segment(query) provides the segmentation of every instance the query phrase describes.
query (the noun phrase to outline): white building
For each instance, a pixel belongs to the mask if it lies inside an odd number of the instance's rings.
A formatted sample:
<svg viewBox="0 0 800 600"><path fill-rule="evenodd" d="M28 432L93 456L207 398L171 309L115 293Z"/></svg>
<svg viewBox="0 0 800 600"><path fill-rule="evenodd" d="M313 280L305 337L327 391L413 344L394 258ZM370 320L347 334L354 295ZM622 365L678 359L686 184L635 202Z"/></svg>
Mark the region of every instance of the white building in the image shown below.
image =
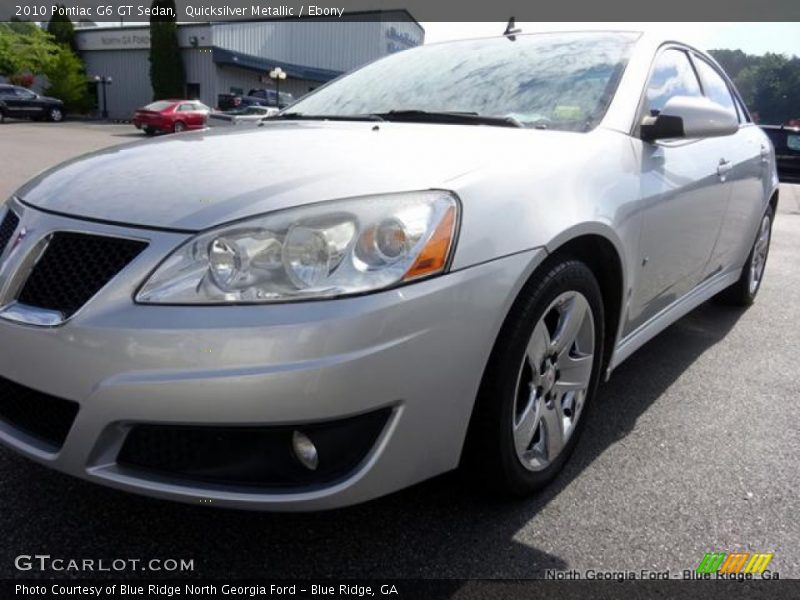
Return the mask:
<svg viewBox="0 0 800 600"><path fill-rule="evenodd" d="M267 73L277 66L287 73L287 79L280 82L280 90L289 92L298 97L341 74L385 55L424 43L424 30L406 10L352 13L339 20L305 19L219 22L178 25L178 37L186 73L186 95L214 107L219 93L245 93L254 88L275 88ZM149 26L133 27L80 28L76 32L77 44L86 64L89 76L112 77L112 84L106 88L109 117L119 119L129 118L134 110L154 100L149 77Z"/></svg>

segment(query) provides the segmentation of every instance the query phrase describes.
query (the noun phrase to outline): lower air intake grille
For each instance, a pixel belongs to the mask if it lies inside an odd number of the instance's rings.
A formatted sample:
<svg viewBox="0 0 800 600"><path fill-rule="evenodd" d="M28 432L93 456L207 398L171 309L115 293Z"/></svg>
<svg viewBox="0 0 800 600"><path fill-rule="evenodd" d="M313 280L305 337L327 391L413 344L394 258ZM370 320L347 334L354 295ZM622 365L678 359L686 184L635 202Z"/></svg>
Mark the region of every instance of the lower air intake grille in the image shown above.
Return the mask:
<svg viewBox="0 0 800 600"><path fill-rule="evenodd" d="M332 483L352 473L373 448L391 413L391 409L385 408L364 415L328 422L291 426L194 426L141 424L133 426L117 458L119 464L130 469L186 481L208 483L225 486L288 489L318 486ZM293 433L296 429L305 434L318 451L319 463L315 471L304 467L292 451Z"/></svg>
<svg viewBox="0 0 800 600"><path fill-rule="evenodd" d="M10 241L13 234L19 223L19 219L13 211L9 210L0 224L0 253L1 255Z"/></svg>
<svg viewBox="0 0 800 600"><path fill-rule="evenodd" d="M30 306L58 311L66 318L75 313L136 257L143 251L147 244L143 242L75 233L59 232L54 235L42 257L34 268L18 298L19 303Z"/></svg>
<svg viewBox="0 0 800 600"><path fill-rule="evenodd" d="M78 412L78 403L45 394L0 377L0 420L45 443L50 449L57 450L62 446Z"/></svg>

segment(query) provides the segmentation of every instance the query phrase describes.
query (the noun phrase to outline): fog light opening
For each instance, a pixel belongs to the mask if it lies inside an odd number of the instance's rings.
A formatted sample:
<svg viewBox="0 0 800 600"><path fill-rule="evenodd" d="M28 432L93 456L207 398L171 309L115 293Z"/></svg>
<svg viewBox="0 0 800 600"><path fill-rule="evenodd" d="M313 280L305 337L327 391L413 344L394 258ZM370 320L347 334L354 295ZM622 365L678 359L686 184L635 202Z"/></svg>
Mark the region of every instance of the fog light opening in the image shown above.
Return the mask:
<svg viewBox="0 0 800 600"><path fill-rule="evenodd" d="M295 456L303 466L314 472L318 467L319 461L317 449L308 436L299 431L295 430L292 437L292 445Z"/></svg>

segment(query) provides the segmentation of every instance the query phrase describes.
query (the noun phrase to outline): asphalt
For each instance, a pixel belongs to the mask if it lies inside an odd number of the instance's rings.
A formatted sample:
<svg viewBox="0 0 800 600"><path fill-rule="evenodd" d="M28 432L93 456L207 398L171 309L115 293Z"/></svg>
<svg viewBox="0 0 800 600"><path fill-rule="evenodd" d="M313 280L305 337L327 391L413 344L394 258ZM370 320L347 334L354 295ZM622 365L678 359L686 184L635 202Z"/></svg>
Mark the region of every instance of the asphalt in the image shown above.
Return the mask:
<svg viewBox="0 0 800 600"><path fill-rule="evenodd" d="M797 354L800 325L800 187L783 187L765 281L755 306L745 311L707 303L665 331L620 367L601 390L583 436L568 467L546 491L526 501L499 501L450 474L361 506L317 514L261 514L182 505L129 495L67 477L0 448L0 578L38 575L14 569L14 556L37 553L66 558L193 558L197 577L351 577L526 578L543 576L547 569L641 570L693 569L708 551L775 552L771 567L783 578L800 576L800 503L798 499L800 440L800 371ZM0 195L5 196L38 170L85 151L142 137L130 127L80 123L50 124L9 123L0 127Z"/></svg>

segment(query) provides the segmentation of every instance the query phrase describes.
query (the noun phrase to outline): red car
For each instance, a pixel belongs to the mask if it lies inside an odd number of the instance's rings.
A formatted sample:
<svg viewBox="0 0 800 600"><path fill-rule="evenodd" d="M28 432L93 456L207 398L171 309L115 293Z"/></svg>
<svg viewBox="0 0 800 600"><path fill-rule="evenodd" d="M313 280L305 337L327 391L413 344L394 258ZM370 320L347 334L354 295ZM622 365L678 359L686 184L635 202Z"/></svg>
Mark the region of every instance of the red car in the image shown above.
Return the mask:
<svg viewBox="0 0 800 600"><path fill-rule="evenodd" d="M136 111L132 120L137 129L142 129L147 135L152 135L158 132L170 133L203 128L206 124L210 108L195 100L160 100L152 103Z"/></svg>

